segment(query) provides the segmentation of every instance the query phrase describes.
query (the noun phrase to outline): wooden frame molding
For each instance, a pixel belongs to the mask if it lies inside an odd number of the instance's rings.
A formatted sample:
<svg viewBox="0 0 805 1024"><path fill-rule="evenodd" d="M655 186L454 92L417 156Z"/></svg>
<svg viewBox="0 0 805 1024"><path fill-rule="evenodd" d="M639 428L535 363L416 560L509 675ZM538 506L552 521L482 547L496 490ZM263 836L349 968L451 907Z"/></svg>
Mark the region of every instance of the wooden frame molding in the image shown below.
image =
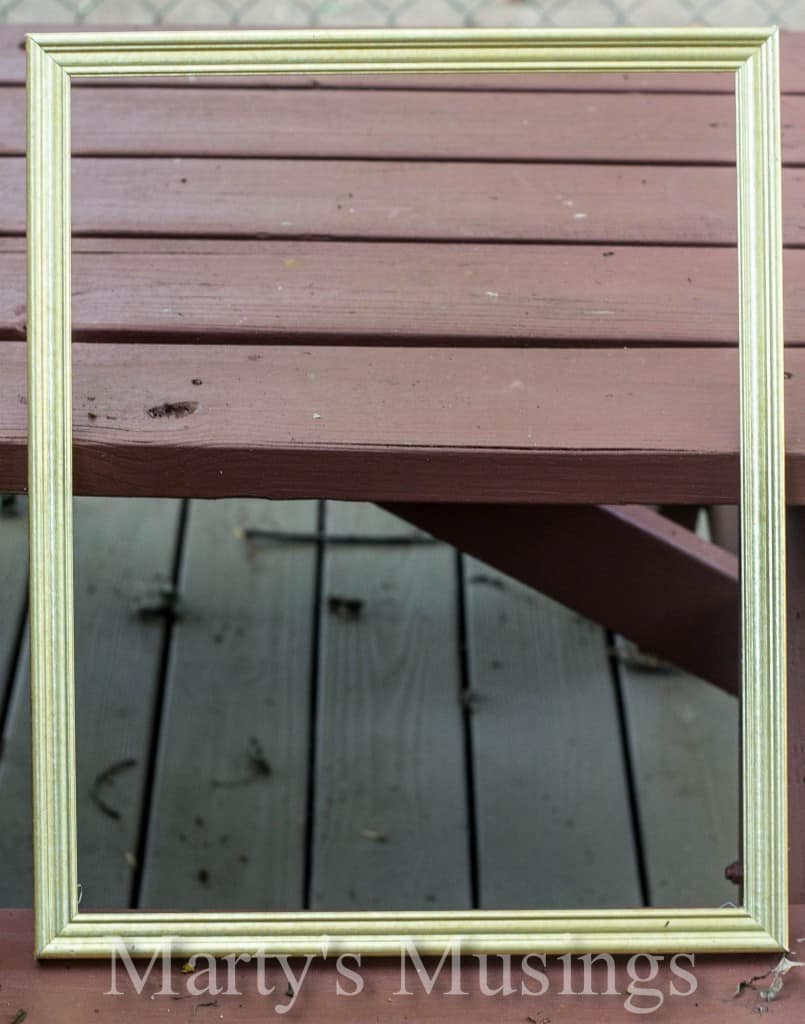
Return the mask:
<svg viewBox="0 0 805 1024"><path fill-rule="evenodd" d="M31 672L33 723L36 953L43 957L109 955L121 940L134 955L210 953L320 954L325 935L332 947L367 954L398 954L403 938L415 943L420 954L442 954L450 941L460 940L462 952L629 952L778 950L787 944L787 891L782 314L778 45L776 29L694 29L670 30L487 30L194 32L28 35L28 229L29 459L31 555ZM732 70L736 75L738 154L742 554L741 579L745 902L743 908L539 911L214 913L78 912L73 674L70 194L70 79L98 76L551 71L560 72L706 71Z"/></svg>

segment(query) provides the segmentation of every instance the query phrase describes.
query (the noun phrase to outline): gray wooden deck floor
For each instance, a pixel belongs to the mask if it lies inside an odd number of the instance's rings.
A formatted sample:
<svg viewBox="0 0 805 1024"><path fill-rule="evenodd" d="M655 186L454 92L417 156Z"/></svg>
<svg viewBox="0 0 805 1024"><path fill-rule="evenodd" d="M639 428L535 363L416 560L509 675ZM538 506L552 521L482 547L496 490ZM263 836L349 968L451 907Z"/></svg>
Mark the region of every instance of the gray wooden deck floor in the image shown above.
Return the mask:
<svg viewBox="0 0 805 1024"><path fill-rule="evenodd" d="M737 855L737 701L682 673L638 668L614 657L612 641L601 628L446 546L412 536L412 528L371 506L339 504L78 499L76 503L76 619L79 866L84 909L117 907L294 909L518 907L660 905L714 905L737 897L722 871ZM21 498L0 517L0 703L3 744L0 759L0 906L30 905L30 767L26 640L26 520Z"/></svg>

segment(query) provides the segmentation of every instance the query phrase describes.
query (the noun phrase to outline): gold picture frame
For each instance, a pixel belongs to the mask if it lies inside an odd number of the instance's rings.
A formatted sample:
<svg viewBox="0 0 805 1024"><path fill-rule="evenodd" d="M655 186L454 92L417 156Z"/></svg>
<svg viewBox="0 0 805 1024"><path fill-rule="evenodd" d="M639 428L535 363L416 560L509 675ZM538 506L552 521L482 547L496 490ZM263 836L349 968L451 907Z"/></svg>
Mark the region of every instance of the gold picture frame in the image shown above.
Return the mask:
<svg viewBox="0 0 805 1024"><path fill-rule="evenodd" d="M442 954L450 941L460 939L462 952L540 953L780 950L787 945L786 739L785 693L783 352L778 45L777 29L693 29L669 30L413 30L130 32L103 34L34 34L28 36L28 284L31 657L36 954L41 957L109 956L123 942L131 955L152 955L169 944L174 955L247 953L317 954L326 935L332 946L364 954L397 954L404 937L422 954ZM549 71L624 72L734 70L737 102L742 550L741 554L744 906L713 909L224 913L78 912L73 653L71 366L70 82L74 78L135 76Z"/></svg>

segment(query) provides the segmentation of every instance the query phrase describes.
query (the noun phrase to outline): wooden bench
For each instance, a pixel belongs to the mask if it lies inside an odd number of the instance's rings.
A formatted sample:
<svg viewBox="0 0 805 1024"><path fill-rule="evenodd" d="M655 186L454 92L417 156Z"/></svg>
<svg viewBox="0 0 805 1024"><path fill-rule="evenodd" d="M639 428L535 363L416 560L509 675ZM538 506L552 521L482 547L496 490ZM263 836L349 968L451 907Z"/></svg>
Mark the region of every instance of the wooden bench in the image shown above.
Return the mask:
<svg viewBox="0 0 805 1024"><path fill-rule="evenodd" d="M216 497L337 498L378 502L728 689L735 690L735 562L657 512L621 503L683 506L735 502L737 495L737 276L735 255L734 114L729 75L388 80L331 80L77 85L74 104L74 319L76 491L83 494ZM25 490L24 71L19 29L0 29L0 196L0 491ZM805 184L805 41L789 36L783 45L789 501L805 505L805 301L802 296ZM805 701L792 685L792 836L805 825L803 752ZM792 559L792 684L801 668L802 566ZM658 630L637 582L651 576L650 599L679 614L677 631ZM794 844L791 902L805 903L805 856ZM724 961L711 992L713 1008L744 961ZM25 948L28 918L6 916L14 958ZM790 525L792 552L802 552L803 515L794 509ZM572 558L586 569L584 587L566 571ZM89 979L75 1004L92 997Z"/></svg>

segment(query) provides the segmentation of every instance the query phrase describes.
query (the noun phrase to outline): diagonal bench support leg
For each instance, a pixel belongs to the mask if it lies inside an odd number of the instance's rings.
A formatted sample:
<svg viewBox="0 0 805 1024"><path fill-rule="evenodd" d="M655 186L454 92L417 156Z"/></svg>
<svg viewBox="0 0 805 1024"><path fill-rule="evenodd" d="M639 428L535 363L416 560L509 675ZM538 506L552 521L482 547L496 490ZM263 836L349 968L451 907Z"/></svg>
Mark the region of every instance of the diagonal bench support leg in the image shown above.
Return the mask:
<svg viewBox="0 0 805 1024"><path fill-rule="evenodd" d="M575 506L408 503L394 503L385 507L413 524L492 565L637 643L641 648L736 694L739 688L739 630L738 563L734 555L706 541L656 511L643 506Z"/></svg>

